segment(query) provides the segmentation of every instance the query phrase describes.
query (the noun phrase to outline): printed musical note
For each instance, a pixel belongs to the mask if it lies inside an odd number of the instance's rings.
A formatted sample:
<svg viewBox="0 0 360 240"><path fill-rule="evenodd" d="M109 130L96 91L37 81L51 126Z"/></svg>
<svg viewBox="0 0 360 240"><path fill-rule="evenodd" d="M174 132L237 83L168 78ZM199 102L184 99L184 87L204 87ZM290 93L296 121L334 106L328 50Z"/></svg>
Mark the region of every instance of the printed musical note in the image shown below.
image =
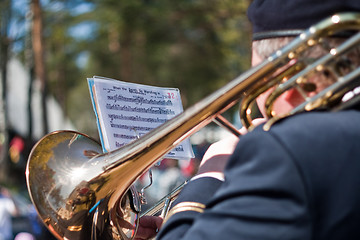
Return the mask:
<svg viewBox="0 0 360 240"><path fill-rule="evenodd" d="M175 115L175 111L169 109L157 107L147 107L149 108L143 107L132 107L128 105L113 104L107 103L106 106L107 109L111 110L115 110L128 112L147 113L154 114Z"/></svg>
<svg viewBox="0 0 360 240"><path fill-rule="evenodd" d="M155 123L164 123L168 120L166 118L162 118L156 117L157 118L147 117L143 117L138 115L132 116L134 115L129 116L121 114L120 115L116 114L108 114L108 116L111 122L113 122L113 120L136 121L140 122Z"/></svg>

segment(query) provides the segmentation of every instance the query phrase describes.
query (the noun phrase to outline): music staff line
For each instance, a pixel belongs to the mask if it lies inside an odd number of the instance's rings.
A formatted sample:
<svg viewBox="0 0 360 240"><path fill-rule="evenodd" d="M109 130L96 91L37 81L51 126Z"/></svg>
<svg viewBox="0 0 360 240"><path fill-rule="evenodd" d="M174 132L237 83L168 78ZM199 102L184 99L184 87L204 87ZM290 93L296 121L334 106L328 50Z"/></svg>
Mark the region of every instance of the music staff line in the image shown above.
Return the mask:
<svg viewBox="0 0 360 240"><path fill-rule="evenodd" d="M110 119L111 124L114 120L121 120L134 121L139 122L156 123L164 123L168 120L165 118L156 118L136 116L126 116L122 114L118 115L119 114L108 114L108 116Z"/></svg>
<svg viewBox="0 0 360 240"><path fill-rule="evenodd" d="M127 106L116 104L111 104L107 103L106 105L106 109L113 110L125 111L132 112L148 113L153 114L158 114L171 115L175 115L175 113L173 110L164 108L156 107L151 107L147 108L141 107L143 108Z"/></svg>
<svg viewBox="0 0 360 240"><path fill-rule="evenodd" d="M137 130L142 131L150 131L154 129L155 128L148 127L136 126L132 126L121 124L116 124L112 123L109 125L113 128L121 129L125 129L137 131Z"/></svg>
<svg viewBox="0 0 360 240"><path fill-rule="evenodd" d="M124 134L117 134L115 133L113 134L115 138L130 140L133 140L137 138L138 137ZM176 154L172 152L172 151L179 152L184 152L184 149L182 145L181 144L177 146L176 146L173 150L168 153L170 155L174 155ZM115 141L116 148L117 147L121 147L126 145L126 143L121 143L117 141Z"/></svg>
<svg viewBox="0 0 360 240"><path fill-rule="evenodd" d="M114 95L109 95L108 94L107 99L115 102L116 103L117 101L122 102L128 102L138 104L140 105L145 104L151 105L168 106L172 106L173 104L171 100L161 100L147 99L143 97L125 97L121 95L116 94Z"/></svg>

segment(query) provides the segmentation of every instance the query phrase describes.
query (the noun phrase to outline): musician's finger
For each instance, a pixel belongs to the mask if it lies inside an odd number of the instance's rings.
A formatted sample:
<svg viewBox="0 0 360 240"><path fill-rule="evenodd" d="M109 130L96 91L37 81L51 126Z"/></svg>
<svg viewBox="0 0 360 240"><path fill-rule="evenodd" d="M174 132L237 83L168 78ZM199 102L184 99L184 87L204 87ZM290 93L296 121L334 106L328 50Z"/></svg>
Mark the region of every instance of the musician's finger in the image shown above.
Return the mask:
<svg viewBox="0 0 360 240"><path fill-rule="evenodd" d="M160 228L162 224L163 220L161 217L153 216L144 216L139 219L139 225L145 227L152 228L157 229L155 228Z"/></svg>
<svg viewBox="0 0 360 240"><path fill-rule="evenodd" d="M159 228L161 227L163 220L162 218L153 216L145 216L139 219L139 226L134 240L149 239L155 237L157 233Z"/></svg>

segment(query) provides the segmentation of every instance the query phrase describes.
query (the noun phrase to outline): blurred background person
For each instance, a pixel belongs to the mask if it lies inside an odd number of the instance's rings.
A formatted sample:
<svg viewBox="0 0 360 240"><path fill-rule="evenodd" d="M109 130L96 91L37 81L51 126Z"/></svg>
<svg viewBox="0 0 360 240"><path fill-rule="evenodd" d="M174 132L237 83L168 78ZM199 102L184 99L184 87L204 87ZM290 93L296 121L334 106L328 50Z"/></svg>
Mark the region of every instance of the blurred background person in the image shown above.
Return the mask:
<svg viewBox="0 0 360 240"><path fill-rule="evenodd" d="M17 214L17 210L15 205L11 197L11 195L9 191L5 188L0 186L0 240L11 240L13 239L12 226L12 216L14 216Z"/></svg>

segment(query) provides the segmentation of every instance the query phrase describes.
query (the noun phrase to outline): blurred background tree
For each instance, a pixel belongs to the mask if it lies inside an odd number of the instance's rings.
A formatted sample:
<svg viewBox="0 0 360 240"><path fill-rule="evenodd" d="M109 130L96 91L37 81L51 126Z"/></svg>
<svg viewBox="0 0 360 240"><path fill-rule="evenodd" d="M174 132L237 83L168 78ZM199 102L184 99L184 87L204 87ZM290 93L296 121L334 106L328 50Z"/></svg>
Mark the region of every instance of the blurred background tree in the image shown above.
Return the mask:
<svg viewBox="0 0 360 240"><path fill-rule="evenodd" d="M8 35L9 33L9 22L12 17L11 4L10 0L0 2L0 77L1 81L0 84L0 147L0 179L4 179L6 176L8 171L7 152L6 150L8 147L7 117L6 112L7 112L5 98L6 100L7 65L9 56L10 40Z"/></svg>
<svg viewBox="0 0 360 240"><path fill-rule="evenodd" d="M183 97L183 103L185 108L217 89L249 67L249 55L250 51L249 26L245 12L247 1L220 0L207 1L203 0L168 1L160 0L156 1L142 0L116 1L118 0L66 1L50 1L43 5L44 17L44 35L46 66L48 70L49 90L56 98L79 130L92 134L96 134L95 118L91 108L86 79L95 75L105 76L121 80L159 86L176 87L180 89Z"/></svg>
<svg viewBox="0 0 360 240"><path fill-rule="evenodd" d="M0 2L1 14L1 61L2 71L6 70L6 60L16 56L28 69L30 79L37 78L34 45L29 39L34 39L34 31L36 13L30 5L38 1L42 22L41 36L42 46L43 68L45 72L44 88L45 94L54 96L60 104L62 109L78 130L96 138L98 136L94 113L92 109L86 78L96 75L127 81L158 86L180 88L185 108L211 93L249 68L250 64L250 25L246 16L246 9L250 0L184 0L180 1L150 0L20 0L6 0ZM31 130L32 120L30 116L28 125ZM5 74L1 80L6 79Z"/></svg>

